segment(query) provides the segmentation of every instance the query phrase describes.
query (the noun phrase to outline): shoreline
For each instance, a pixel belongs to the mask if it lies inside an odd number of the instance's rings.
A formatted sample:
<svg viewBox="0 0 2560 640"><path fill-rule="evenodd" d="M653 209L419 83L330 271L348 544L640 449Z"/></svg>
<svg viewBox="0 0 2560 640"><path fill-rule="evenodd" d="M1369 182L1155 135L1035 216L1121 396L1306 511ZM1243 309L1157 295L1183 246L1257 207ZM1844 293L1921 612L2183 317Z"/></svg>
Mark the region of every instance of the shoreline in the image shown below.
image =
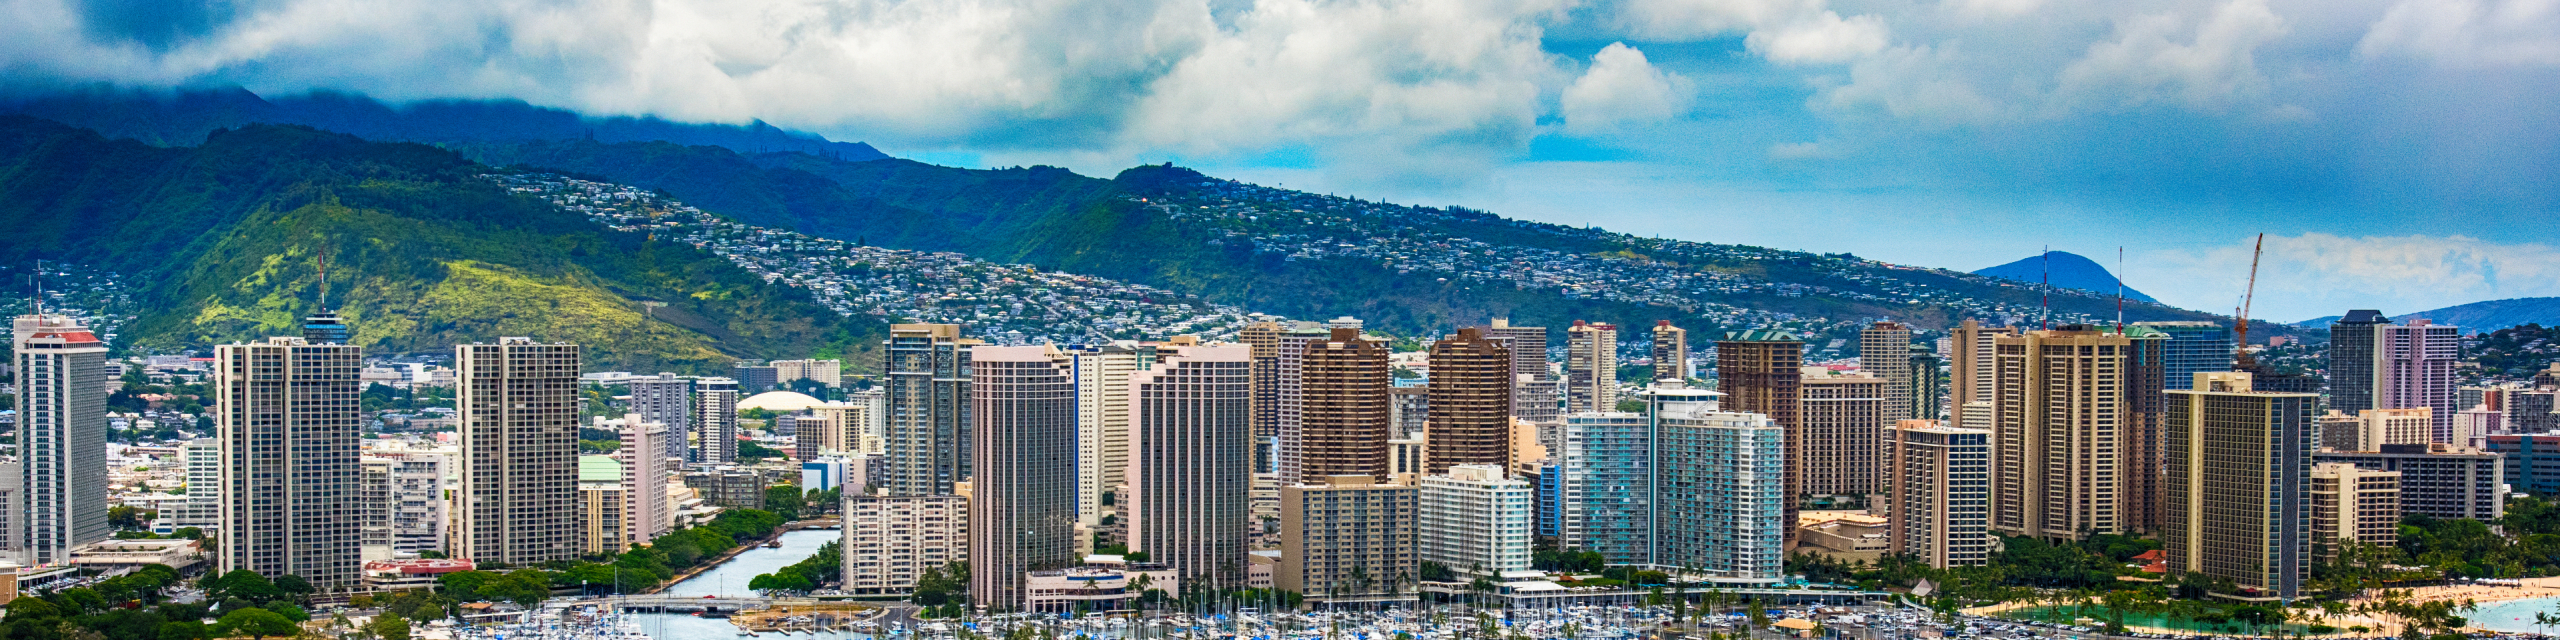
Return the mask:
<svg viewBox="0 0 2560 640"><path fill-rule="evenodd" d="M2345 600L2349 605L2380 602L2385 591L2400 594L2403 600L2414 603L2445 601L2481 606L2520 600L2560 597L2560 577L2520 579L2518 585L2491 585L2471 584L2419 587L2404 589L2369 589L2356 597ZM2301 626L2326 625L2340 629L2339 633L2301 637L2332 638L2395 637L2401 621L2384 614L2343 613L2338 615L2315 613L2287 622ZM2046 603L2020 601L1960 609L1963 615L1998 618L1998 614L2018 609L2050 606ZM2231 635L2224 631L2203 631L2127 624L2128 632L2202 636ZM2465 633L2511 634L2536 632L2496 630L2470 624L2461 629ZM2360 634L2345 630L2355 626L2367 626L2371 631ZM2475 618L2466 615L2467 621L2476 622Z"/></svg>

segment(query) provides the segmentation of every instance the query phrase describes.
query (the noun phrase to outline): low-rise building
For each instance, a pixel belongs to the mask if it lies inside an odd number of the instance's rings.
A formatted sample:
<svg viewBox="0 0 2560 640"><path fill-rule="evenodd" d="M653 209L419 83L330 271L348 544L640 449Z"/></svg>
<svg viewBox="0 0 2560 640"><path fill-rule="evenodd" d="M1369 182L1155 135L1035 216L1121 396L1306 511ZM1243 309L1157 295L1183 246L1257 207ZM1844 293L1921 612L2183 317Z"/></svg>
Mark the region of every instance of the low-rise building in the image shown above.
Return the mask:
<svg viewBox="0 0 2560 640"><path fill-rule="evenodd" d="M84 568L105 570L124 568L136 568L151 564L160 564L183 570L205 560L200 541L187 539L155 539L115 540L111 539L76 549L70 554L70 564Z"/></svg>
<svg viewBox="0 0 2560 640"><path fill-rule="evenodd" d="M1278 589L1300 593L1313 602L1386 602L1416 599L1404 584L1419 577L1415 544L1417 489L1408 485L1380 484L1368 475L1339 475L1320 478L1316 483L1291 485L1281 488L1283 557L1274 581Z"/></svg>
<svg viewBox="0 0 2560 640"><path fill-rule="evenodd" d="M629 547L630 500L623 481L621 461L609 455L584 455L579 457L580 464L578 488L582 533L580 537L583 553L590 555L618 553Z"/></svg>
<svg viewBox="0 0 2560 640"><path fill-rule="evenodd" d="M1060 613L1108 611L1127 608L1147 591L1160 591L1166 594L1180 594L1178 573L1168 566L1150 563L1134 563L1115 567L1088 566L1061 570L1036 571L1025 573L1025 612Z"/></svg>
<svg viewBox="0 0 2560 640"><path fill-rule="evenodd" d="M1454 465L1446 475L1422 476L1419 488L1419 521L1416 533L1420 561L1436 562L1455 571L1488 576L1505 571L1524 570L1531 567L1533 516L1533 489L1530 482L1507 478L1499 465Z"/></svg>
<svg viewBox="0 0 2560 640"><path fill-rule="evenodd" d="M892 496L888 497L848 496L844 500L843 533L843 592L856 595L895 595L911 593L922 572L967 560L968 501L961 496Z"/></svg>
<svg viewBox="0 0 2560 640"><path fill-rule="evenodd" d="M446 574L474 570L475 564L469 559L405 559L366 562L363 566L362 577L364 586L379 591L391 591L435 588L438 584L437 579Z"/></svg>
<svg viewBox="0 0 2560 640"><path fill-rule="evenodd" d="M764 499L768 481L764 474L752 470L725 466L698 468L683 474L683 485L700 491L704 501L710 504L727 507L760 509L765 506Z"/></svg>
<svg viewBox="0 0 2560 640"><path fill-rule="evenodd" d="M1800 543L1863 559L1884 554L1891 549L1891 536L1886 518L1858 512L1807 511L1799 513L1798 539Z"/></svg>

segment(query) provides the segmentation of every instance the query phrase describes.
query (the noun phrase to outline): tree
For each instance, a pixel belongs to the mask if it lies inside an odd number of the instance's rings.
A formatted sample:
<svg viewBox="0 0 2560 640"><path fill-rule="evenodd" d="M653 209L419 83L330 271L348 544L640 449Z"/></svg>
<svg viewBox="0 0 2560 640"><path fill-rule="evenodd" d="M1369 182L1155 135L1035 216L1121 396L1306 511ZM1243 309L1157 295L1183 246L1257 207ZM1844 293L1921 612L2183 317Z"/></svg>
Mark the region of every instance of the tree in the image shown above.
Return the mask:
<svg viewBox="0 0 2560 640"><path fill-rule="evenodd" d="M294 622L304 622L311 619L310 614L299 606L287 601L277 601L268 603L262 607L285 617Z"/></svg>
<svg viewBox="0 0 2560 640"><path fill-rule="evenodd" d="M365 628L366 632L380 640L410 640L412 631L411 626L408 621L395 614L385 613L375 617Z"/></svg>
<svg viewBox="0 0 2560 640"><path fill-rule="evenodd" d="M274 585L284 593L298 598L312 594L317 590L307 579L297 575L287 574L274 579Z"/></svg>
<svg viewBox="0 0 2560 640"><path fill-rule="evenodd" d="M259 640L271 636L289 636L299 634L300 627L283 615L265 609L248 608L233 611L221 617L216 626L231 635L247 635Z"/></svg>
<svg viewBox="0 0 2560 640"><path fill-rule="evenodd" d="M780 516L783 521L797 520L801 511L806 505L806 495L793 485L777 485L766 488L764 504L766 509Z"/></svg>

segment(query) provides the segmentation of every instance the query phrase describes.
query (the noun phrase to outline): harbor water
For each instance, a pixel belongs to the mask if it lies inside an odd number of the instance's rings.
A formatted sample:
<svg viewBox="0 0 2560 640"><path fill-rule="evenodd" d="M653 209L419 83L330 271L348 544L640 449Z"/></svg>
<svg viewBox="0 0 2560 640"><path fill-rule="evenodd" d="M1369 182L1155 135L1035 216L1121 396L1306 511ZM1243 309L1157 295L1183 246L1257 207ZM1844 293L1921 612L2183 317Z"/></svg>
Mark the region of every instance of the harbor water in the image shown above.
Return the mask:
<svg viewBox="0 0 2560 640"><path fill-rule="evenodd" d="M750 597L758 595L746 587L755 576L770 573L812 556L826 543L841 539L839 530L798 530L781 535L782 548L753 547L722 564L668 587L662 594L683 597L721 596ZM642 630L657 640L717 640L738 638L739 630L726 619L703 618L681 613L633 614ZM840 637L851 638L859 634L845 633ZM799 637L812 637L802 633Z"/></svg>
<svg viewBox="0 0 2560 640"><path fill-rule="evenodd" d="M2504 632L2544 634L2560 632L2560 625L2544 626L2536 623L2534 613L2542 613L2560 615L2560 597L2544 597L2479 604L2473 611L2455 613L2467 618L2473 626ZM2397 628L2388 631L2397 633Z"/></svg>

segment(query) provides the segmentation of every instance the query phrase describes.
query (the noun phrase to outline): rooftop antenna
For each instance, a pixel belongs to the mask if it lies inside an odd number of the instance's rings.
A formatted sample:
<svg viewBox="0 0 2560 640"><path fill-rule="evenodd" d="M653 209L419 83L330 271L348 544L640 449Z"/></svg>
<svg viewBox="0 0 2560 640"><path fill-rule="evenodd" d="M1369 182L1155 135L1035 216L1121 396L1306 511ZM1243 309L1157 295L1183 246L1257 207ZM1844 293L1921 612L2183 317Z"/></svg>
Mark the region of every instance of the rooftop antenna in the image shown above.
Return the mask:
<svg viewBox="0 0 2560 640"><path fill-rule="evenodd" d="M34 288L33 295L33 314L40 316L44 313L44 299L42 283L43 269L43 260L37 259L35 263L35 269L31 277L31 284Z"/></svg>
<svg viewBox="0 0 2560 640"><path fill-rule="evenodd" d="M2259 233L2254 243L2252 261L2243 298L2237 314L2235 361L2242 366L2254 365L2254 359L2247 351L2248 341L2249 315L2254 296L2254 282L2262 254L2264 234Z"/></svg>
<svg viewBox="0 0 2560 640"><path fill-rule="evenodd" d="M2040 256L2042 273L2040 286L2041 296L2040 322L2043 330L2051 330L2050 299L2050 248L2047 244Z"/></svg>
<svg viewBox="0 0 2560 640"><path fill-rule="evenodd" d="M2116 322L2119 335L2125 332L2124 309L2123 305L2124 297L2123 275L2124 269L2124 248L2119 245L2119 266L2114 274L2117 286L2116 297Z"/></svg>
<svg viewBox="0 0 2560 640"><path fill-rule="evenodd" d="M319 291L318 307L321 314L327 314L330 310L328 299L329 290L328 267L328 246L324 237L318 249Z"/></svg>

